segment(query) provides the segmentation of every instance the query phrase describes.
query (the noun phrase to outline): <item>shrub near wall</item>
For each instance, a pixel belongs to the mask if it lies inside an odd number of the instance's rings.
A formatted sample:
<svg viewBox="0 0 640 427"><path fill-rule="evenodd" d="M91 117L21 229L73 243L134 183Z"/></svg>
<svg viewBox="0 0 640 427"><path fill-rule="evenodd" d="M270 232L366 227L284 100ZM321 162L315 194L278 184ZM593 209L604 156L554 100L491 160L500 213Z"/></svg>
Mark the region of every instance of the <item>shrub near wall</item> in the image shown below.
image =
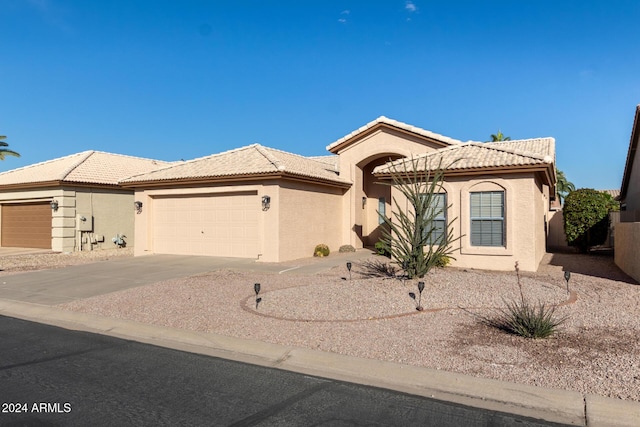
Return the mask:
<svg viewBox="0 0 640 427"><path fill-rule="evenodd" d="M325 244L320 244L315 247L314 252L314 256L317 257L325 257L329 255L330 251L329 247Z"/></svg>
<svg viewBox="0 0 640 427"><path fill-rule="evenodd" d="M609 211L616 210L616 203L610 195L602 192L591 189L580 189L570 193L566 198L563 210L564 227L568 245L577 247L582 252L586 253L589 247L599 245L605 242L607 236L609 225Z"/></svg>

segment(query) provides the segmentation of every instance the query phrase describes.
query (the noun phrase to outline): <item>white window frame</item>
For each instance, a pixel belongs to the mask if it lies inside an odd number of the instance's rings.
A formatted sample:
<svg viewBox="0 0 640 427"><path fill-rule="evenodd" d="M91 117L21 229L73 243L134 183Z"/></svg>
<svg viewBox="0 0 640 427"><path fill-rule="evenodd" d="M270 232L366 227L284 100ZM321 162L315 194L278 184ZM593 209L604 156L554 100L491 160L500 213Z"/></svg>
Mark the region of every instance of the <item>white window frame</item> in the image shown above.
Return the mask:
<svg viewBox="0 0 640 427"><path fill-rule="evenodd" d="M433 196L439 199L443 199L442 202L436 201L436 206L428 208L431 209L440 210L438 216L433 220L436 224L434 229L431 235L431 239L427 241L427 244L432 245L436 244L441 238L441 236L447 232L448 216L447 218L448 198L446 192L441 192L437 193L434 193ZM444 227L438 228L438 224L442 223ZM431 227L431 225L427 223L427 227Z"/></svg>
<svg viewBox="0 0 640 427"><path fill-rule="evenodd" d="M505 206L505 192L501 190L499 191L475 191L469 193L470 219L470 244L474 247L506 247ZM480 236L474 233L474 224L484 224L482 223L491 224L492 231L488 233L489 237L488 243L482 236L483 232L480 232ZM500 223L500 241L495 241L491 236L494 234L493 227L496 223ZM493 199L498 193L501 197L501 205L493 205ZM480 206L474 205L474 196L479 197ZM484 203L484 198L489 198L488 203Z"/></svg>

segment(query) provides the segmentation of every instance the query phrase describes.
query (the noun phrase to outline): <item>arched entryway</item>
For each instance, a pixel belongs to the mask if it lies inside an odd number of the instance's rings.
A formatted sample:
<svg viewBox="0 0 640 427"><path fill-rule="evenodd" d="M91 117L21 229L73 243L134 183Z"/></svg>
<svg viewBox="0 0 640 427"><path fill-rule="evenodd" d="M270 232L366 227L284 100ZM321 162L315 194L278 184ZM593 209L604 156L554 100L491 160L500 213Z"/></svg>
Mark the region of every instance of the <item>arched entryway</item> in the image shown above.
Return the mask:
<svg viewBox="0 0 640 427"><path fill-rule="evenodd" d="M391 187L376 178L372 173L375 167L400 158L405 157L398 154L392 153L385 153L367 159L361 162L357 166L362 172L362 196L356 199L356 210L361 210L361 222L362 228L360 237L364 247L372 247L382 238L382 231L385 227L382 219L378 213L390 218L391 214Z"/></svg>

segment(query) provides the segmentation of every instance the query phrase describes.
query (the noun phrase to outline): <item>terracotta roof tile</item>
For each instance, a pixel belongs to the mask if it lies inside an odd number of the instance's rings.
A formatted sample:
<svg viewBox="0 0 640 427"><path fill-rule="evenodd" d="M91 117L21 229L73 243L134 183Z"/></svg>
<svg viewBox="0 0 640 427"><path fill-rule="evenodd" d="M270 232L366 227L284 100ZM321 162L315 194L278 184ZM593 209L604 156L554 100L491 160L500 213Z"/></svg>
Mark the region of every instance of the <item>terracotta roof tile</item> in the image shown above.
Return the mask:
<svg viewBox="0 0 640 427"><path fill-rule="evenodd" d="M620 190L618 189L608 189L606 190L597 190L607 194L608 194L614 198L614 199L620 196Z"/></svg>
<svg viewBox="0 0 640 427"><path fill-rule="evenodd" d="M42 182L58 181L71 183L108 184L117 185L118 181L133 174L150 171L169 164L169 162L135 157L97 151L85 151L82 152L0 173L0 186L20 184L36 184Z"/></svg>
<svg viewBox="0 0 640 427"><path fill-rule="evenodd" d="M335 165L325 162L282 151L256 144L247 146L216 154L180 163L151 172L130 177L121 181L123 184L139 182L168 181L172 180L227 177L281 173L331 181L346 184L351 183L337 174Z"/></svg>
<svg viewBox="0 0 640 427"><path fill-rule="evenodd" d="M446 144L460 144L463 142L452 138L448 137L414 126L382 116L381 116L376 119L332 143L326 147L328 151L348 140L366 131L379 124L386 124L401 129L412 132L416 134L434 139Z"/></svg>
<svg viewBox="0 0 640 427"><path fill-rule="evenodd" d="M542 138L533 140L521 140L497 143L489 143L469 142L440 149L433 152L415 157L420 168L430 167L436 168L441 160L448 170L460 170L546 164L555 163L555 142L553 138ZM393 162L378 166L373 170L374 174L390 173L393 165L400 165L410 159L400 159Z"/></svg>

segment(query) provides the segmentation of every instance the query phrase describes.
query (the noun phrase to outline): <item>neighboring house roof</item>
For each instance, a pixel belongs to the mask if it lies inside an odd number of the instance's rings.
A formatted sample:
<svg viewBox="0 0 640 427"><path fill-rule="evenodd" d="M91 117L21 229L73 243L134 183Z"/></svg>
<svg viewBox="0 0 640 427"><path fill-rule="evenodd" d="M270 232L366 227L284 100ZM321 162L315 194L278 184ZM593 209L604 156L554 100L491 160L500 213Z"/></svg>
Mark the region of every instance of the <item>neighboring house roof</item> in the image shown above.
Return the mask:
<svg viewBox="0 0 640 427"><path fill-rule="evenodd" d="M469 142L460 144L417 156L413 159L418 160L418 166L422 169L426 167L435 168L441 163L448 171L467 171L477 169L483 170L497 168L523 167L530 166L546 166L554 163L554 156L550 154L555 152L555 142L553 138L543 138L532 140L524 140L496 143L489 143ZM372 172L377 175L391 174L394 166L399 166L412 160L404 158L376 167Z"/></svg>
<svg viewBox="0 0 640 427"><path fill-rule="evenodd" d="M445 136L417 127L382 116L376 119L332 143L325 148L329 151L335 153L351 144L360 138L381 128L392 128L424 138L444 146L455 144L461 144L461 141Z"/></svg>
<svg viewBox="0 0 640 427"><path fill-rule="evenodd" d="M71 183L87 185L118 185L119 180L132 175L157 169L170 164L169 162L90 150L0 173L0 187L33 187L59 185L66 183Z"/></svg>
<svg viewBox="0 0 640 427"><path fill-rule="evenodd" d="M282 151L256 144L247 146L216 154L184 162L151 172L137 175L122 180L121 184L131 186L144 183L159 182L173 182L223 180L234 178L293 177L318 182L323 182L348 187L352 183L338 175L335 164Z"/></svg>
<svg viewBox="0 0 640 427"><path fill-rule="evenodd" d="M620 194L620 190L616 189L610 189L608 190L597 190L599 191L608 194L614 198L615 200Z"/></svg>
<svg viewBox="0 0 640 427"><path fill-rule="evenodd" d="M636 152L640 138L640 103L636 108L629 147L625 165L621 187L618 201L619 200L625 202L626 197L632 170L634 165L634 160L636 156ZM636 167L640 167L637 164Z"/></svg>

